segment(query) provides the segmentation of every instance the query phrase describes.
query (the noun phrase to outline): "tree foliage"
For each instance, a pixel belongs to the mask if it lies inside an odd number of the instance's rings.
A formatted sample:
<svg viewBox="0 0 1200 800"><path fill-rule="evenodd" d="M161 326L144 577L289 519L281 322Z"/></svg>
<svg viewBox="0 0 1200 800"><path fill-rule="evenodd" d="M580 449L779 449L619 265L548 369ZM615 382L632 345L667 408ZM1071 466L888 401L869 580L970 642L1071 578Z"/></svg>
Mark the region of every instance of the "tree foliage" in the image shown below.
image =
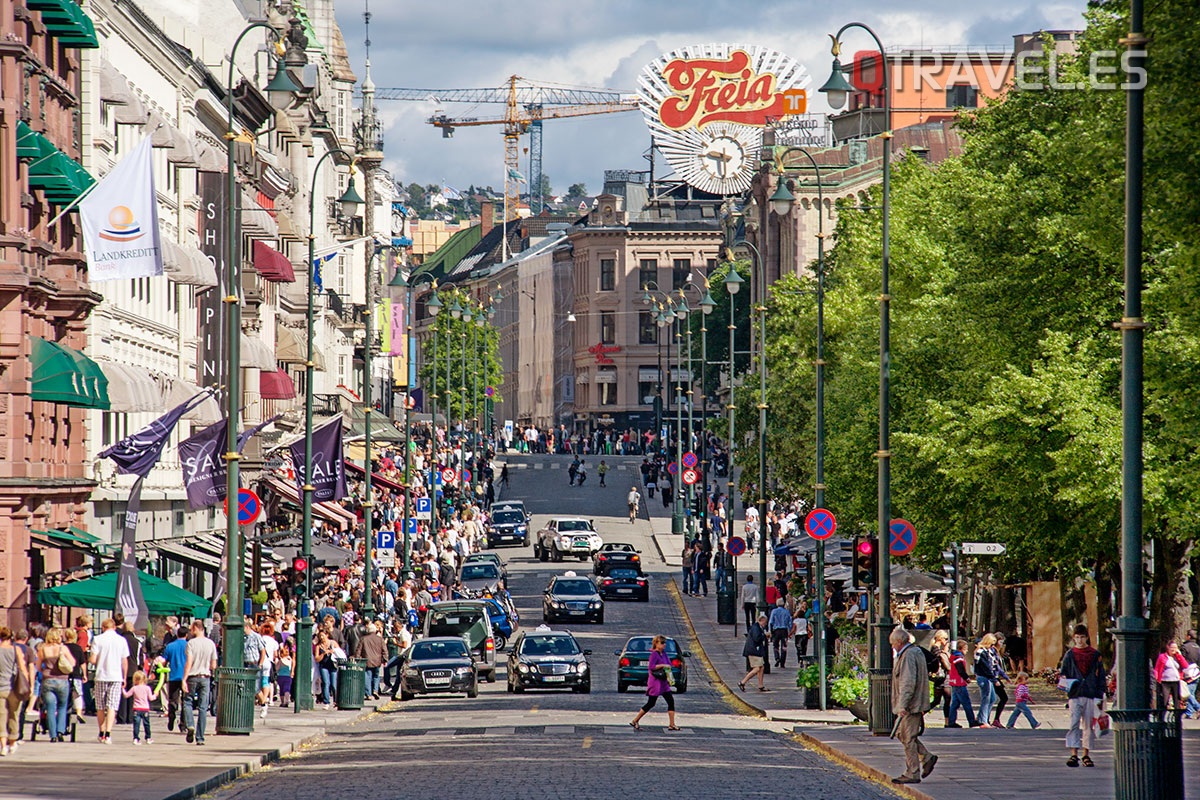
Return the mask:
<svg viewBox="0 0 1200 800"><path fill-rule="evenodd" d="M430 398L436 392L439 414L446 415L448 406L450 422L456 423L464 417L483 420L486 403L485 389L489 386L499 388L503 379L499 353L498 331L489 321L479 327L474 320L453 319L448 307L465 299L452 292L441 293L445 306L433 325L436 334L425 337L422 343L421 385L427 387Z"/></svg>

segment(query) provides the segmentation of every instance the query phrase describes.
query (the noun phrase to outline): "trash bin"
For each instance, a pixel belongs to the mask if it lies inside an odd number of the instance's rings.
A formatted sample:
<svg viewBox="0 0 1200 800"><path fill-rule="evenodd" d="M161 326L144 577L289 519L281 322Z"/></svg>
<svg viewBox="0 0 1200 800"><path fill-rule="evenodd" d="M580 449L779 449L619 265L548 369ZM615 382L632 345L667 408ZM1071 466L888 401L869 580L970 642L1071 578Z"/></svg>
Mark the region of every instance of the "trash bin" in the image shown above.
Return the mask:
<svg viewBox="0 0 1200 800"><path fill-rule="evenodd" d="M257 691L258 670L251 668L234 668L220 667L216 670L217 684L217 700L216 729L218 734L235 734L248 735L253 731L254 721L255 696Z"/></svg>
<svg viewBox="0 0 1200 800"><path fill-rule="evenodd" d="M734 625L737 621L737 597L735 592L730 588L722 588L717 594L717 622L721 625Z"/></svg>
<svg viewBox="0 0 1200 800"><path fill-rule="evenodd" d="M337 690L337 705L340 710L359 710L363 708L365 696L365 659L351 659L346 663L342 664L338 669Z"/></svg>
<svg viewBox="0 0 1200 800"><path fill-rule="evenodd" d="M1114 764L1118 791L1133 800L1151 800L1151 798L1184 796L1181 711L1167 711L1163 720L1158 720L1156 712L1148 710L1110 710L1114 739Z"/></svg>

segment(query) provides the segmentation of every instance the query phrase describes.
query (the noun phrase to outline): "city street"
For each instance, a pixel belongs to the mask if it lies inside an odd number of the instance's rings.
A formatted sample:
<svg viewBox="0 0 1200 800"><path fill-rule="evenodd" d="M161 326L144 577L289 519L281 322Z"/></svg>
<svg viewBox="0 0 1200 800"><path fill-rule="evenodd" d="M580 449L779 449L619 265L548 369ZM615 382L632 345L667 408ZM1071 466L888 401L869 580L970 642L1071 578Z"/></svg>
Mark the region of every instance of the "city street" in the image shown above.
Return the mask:
<svg viewBox="0 0 1200 800"><path fill-rule="evenodd" d="M215 795L223 800L373 795L391 797L431 796L470 788L489 797L554 798L599 797L635 789L639 795L654 797L698 791L717 797L777 797L785 786L812 797L859 798L892 796L886 789L868 782L797 744L782 724L738 714L715 688L698 657L689 659L689 691L677 698L680 732L668 733L662 704L647 716L639 733L627 726L644 697L635 689L624 695L616 692L614 651L632 634L663 633L691 647L675 595L661 587L671 578L653 545L645 515L633 526L621 514L640 459L606 459L630 467L609 472L607 488L599 488L592 457L586 487L568 487L565 457L510 457L511 486L503 497L523 500L534 515L535 530L554 512L592 517L606 542L630 542L640 549L653 580L650 604L608 602L605 624L572 628L583 646L592 650L593 689L590 694L528 692L522 695L506 694L502 653L497 683L483 685L479 698L439 697L383 704L378 714L332 730L321 743L271 769L241 780ZM508 563L511 588L526 631L541 623L540 593L552 576L570 569L590 571L591 562L540 563L532 557L532 548L505 548L499 551Z"/></svg>

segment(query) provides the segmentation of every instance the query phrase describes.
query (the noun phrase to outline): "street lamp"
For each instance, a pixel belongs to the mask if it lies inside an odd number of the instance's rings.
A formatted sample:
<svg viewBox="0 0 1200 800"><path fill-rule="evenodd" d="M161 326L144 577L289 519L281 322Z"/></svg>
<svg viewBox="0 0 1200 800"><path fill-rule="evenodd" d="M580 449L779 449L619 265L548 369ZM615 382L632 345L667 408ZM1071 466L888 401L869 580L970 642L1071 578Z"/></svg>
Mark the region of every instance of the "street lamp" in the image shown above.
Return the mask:
<svg viewBox="0 0 1200 800"><path fill-rule="evenodd" d="M705 278L706 288L702 297L700 288L691 282L678 290L682 314L679 319L686 319L695 311L701 311L701 333L702 337L701 374L703 378L706 358L706 332L703 317L711 312L716 303L707 292L707 278ZM694 348L694 335L690 321L688 319L688 359L689 395L688 418L689 452L696 448L700 450L700 456L704 462L701 466L702 475L706 476L706 468L707 460L703 440L695 435L694 411L695 373L692 367L692 356ZM688 532L694 536L696 532L695 519L692 512L695 499L695 485L686 486ZM692 289L699 296L697 309L689 308L686 303L686 289ZM706 503L696 512L700 519L700 525L707 541L708 533L705 523ZM705 493L706 500L707 483L705 479L701 484L701 491ZM703 379L701 383L701 393L703 397ZM682 464L679 469L682 480ZM702 428L704 418L702 413Z"/></svg>
<svg viewBox="0 0 1200 800"><path fill-rule="evenodd" d="M890 177L892 108L889 69L884 47L875 32L863 23L853 22L845 25L833 37L832 54L834 58L830 77L821 88L834 108L843 106L850 87L843 74L844 69L837 58L841 49L841 37L848 29L859 28L871 36L878 49L885 117L882 138L882 203L879 394L878 487L878 606L869 708L870 726L874 735L887 735L892 728L891 687L892 652L889 637L893 623L890 606L890 439L889 415L890 385L890 305L889 282L890 247Z"/></svg>
<svg viewBox="0 0 1200 800"><path fill-rule="evenodd" d="M729 296L729 348L728 352L729 360L728 385L729 399L727 404L728 424L727 475L727 539L733 535L735 486L734 474L735 426L734 377L735 373L735 298L745 281L736 270L732 253L729 253L730 269L723 283Z"/></svg>
<svg viewBox="0 0 1200 800"><path fill-rule="evenodd" d="M230 52L226 94L227 134L225 294L223 301L227 306L225 324L227 448L224 458L227 464L226 503L235 506L240 486L238 443L239 415L242 401L240 362L241 309L240 233L238 226L237 183L234 149L237 136L233 107L234 71L238 46L251 31L258 29L269 31L280 47L278 30L264 22L254 22L245 27L237 37ZM226 551L227 599L223 633L225 645L222 667L218 672L218 695L238 696L242 689L237 674L244 666L241 655L244 641L243 576L244 549L236 513L226 513ZM238 702L218 703L217 733L250 733L245 719L253 720L253 707L248 697ZM289 40L306 41L297 18L292 17ZM277 65L274 87L287 86L278 73L290 78L281 58ZM295 92L301 87L292 80Z"/></svg>
<svg viewBox="0 0 1200 800"><path fill-rule="evenodd" d="M815 172L818 210L817 221L818 225L817 304L817 349L815 362L816 402L816 438L814 503L816 508L825 508L824 458L825 442L824 417L824 290L825 268L823 220L825 211L820 167L808 150L802 147L790 147L781 155L778 162L782 173L783 159L792 152L799 152L805 156ZM825 540L817 540L816 546L815 593L814 610L817 614L817 624L814 631L814 648L817 655L819 668L819 702L821 710L826 710L826 667L823 617L825 548ZM795 199L781 173L776 191L769 200L777 216L784 217L790 214Z"/></svg>

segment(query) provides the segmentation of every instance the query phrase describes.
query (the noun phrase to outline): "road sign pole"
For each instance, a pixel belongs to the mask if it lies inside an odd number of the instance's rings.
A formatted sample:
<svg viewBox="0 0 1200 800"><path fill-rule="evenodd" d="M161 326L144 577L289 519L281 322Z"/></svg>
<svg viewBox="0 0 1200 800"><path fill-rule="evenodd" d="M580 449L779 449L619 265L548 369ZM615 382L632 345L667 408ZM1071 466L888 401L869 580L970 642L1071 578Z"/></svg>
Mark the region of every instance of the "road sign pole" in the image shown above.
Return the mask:
<svg viewBox="0 0 1200 800"><path fill-rule="evenodd" d="M954 568L954 582L951 588L950 603L950 633L953 645L956 645L958 638L958 602L960 558L960 545L954 544L952 548L954 554L953 558Z"/></svg>

